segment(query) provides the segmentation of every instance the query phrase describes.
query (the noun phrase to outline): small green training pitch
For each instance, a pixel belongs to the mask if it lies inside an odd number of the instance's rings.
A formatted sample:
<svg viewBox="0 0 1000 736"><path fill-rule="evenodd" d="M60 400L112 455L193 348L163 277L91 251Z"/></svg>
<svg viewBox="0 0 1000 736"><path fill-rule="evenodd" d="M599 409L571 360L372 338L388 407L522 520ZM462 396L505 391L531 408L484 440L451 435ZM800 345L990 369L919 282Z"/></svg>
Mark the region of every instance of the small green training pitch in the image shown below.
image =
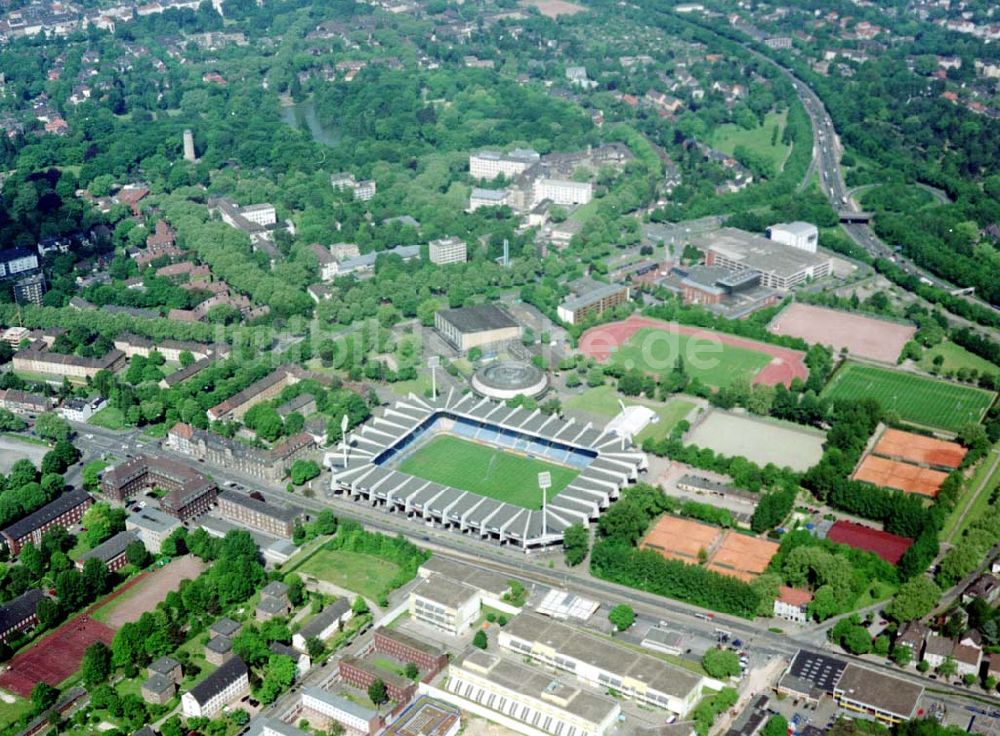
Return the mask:
<svg viewBox="0 0 1000 736"><path fill-rule="evenodd" d="M548 499L553 498L580 474L577 470L485 445L461 439L451 435L443 434L435 437L403 460L396 470L400 472L529 509L542 509L542 493L538 486L538 473L546 471L551 472L552 486L548 491Z"/></svg>
<svg viewBox="0 0 1000 736"><path fill-rule="evenodd" d="M876 399L885 410L893 411L904 421L923 426L956 432L967 424L981 421L995 397L992 393L979 389L924 377L904 372L855 363L848 363L838 369L822 394L831 399L857 399L870 397Z"/></svg>
<svg viewBox="0 0 1000 736"><path fill-rule="evenodd" d="M638 368L645 373L660 375L669 373L674 367L678 356L682 358L687 375L713 387L725 387L739 379L749 382L772 360L772 356L742 347L731 345L712 338L712 333L690 336L650 327L640 329L610 357L612 362L627 369Z"/></svg>

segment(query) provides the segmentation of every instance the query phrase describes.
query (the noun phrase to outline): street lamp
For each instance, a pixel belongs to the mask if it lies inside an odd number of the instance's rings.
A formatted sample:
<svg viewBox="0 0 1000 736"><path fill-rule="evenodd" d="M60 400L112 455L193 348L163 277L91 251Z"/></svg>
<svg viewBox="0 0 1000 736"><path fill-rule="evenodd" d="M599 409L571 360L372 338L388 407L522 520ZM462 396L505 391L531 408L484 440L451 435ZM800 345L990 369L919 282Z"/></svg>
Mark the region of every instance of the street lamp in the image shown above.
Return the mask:
<svg viewBox="0 0 1000 736"><path fill-rule="evenodd" d="M430 368L432 376L432 399L436 400L437 396L436 391L436 370L440 364L440 357L436 355L428 357L428 367Z"/></svg>
<svg viewBox="0 0 1000 736"><path fill-rule="evenodd" d="M348 457L348 443L347 432L349 421L348 415L345 413L342 417L341 423L343 454L343 462L345 470L347 469Z"/></svg>
<svg viewBox="0 0 1000 736"><path fill-rule="evenodd" d="M547 490L552 486L551 476L550 472L546 471L538 473L538 484L543 494L542 519L542 535L546 535L547 525Z"/></svg>

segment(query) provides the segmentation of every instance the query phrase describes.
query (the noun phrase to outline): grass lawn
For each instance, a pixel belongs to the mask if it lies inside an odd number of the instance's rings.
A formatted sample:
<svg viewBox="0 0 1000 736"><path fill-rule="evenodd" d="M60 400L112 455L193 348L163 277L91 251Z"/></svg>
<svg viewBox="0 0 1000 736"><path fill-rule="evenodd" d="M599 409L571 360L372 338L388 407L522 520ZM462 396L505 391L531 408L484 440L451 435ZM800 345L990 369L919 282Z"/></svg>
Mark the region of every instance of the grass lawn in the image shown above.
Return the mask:
<svg viewBox="0 0 1000 736"><path fill-rule="evenodd" d="M391 582L399 572L399 567L393 563L365 554L339 550L321 549L296 568L295 572L312 576L375 600L388 590Z"/></svg>
<svg viewBox="0 0 1000 736"><path fill-rule="evenodd" d="M646 439L651 438L658 441L668 436L675 426L695 408L696 403L683 399L673 398L664 405L659 407L653 407L660 419L657 423L649 425L635 437L635 442L640 446Z"/></svg>
<svg viewBox="0 0 1000 736"><path fill-rule="evenodd" d="M412 392L418 396L423 397L426 391L430 391L431 387L431 376L420 373L416 379L398 382L390 384L390 388L396 395L405 396ZM439 380L439 392L441 385Z"/></svg>
<svg viewBox="0 0 1000 736"><path fill-rule="evenodd" d="M0 728L3 728L18 721L24 715L31 711L32 707L32 703L28 700L20 697L14 696L14 702L10 703L0 700Z"/></svg>
<svg viewBox="0 0 1000 736"><path fill-rule="evenodd" d="M548 491L548 498L553 498L579 474L577 470L472 442L449 435L439 435L404 459L397 468L401 472L529 509L541 509L542 494L537 485L538 472L549 471L552 477L552 486Z"/></svg>
<svg viewBox="0 0 1000 736"><path fill-rule="evenodd" d="M610 356L611 361L628 369L637 368L644 372L657 375L669 373L673 368L678 356L683 358L688 377L700 379L705 384L716 387L726 386L738 379L749 381L762 369L771 362L771 356L750 349L723 344L711 338L710 334L692 336L682 335L651 327L646 327L637 331L629 340Z"/></svg>
<svg viewBox="0 0 1000 736"><path fill-rule="evenodd" d="M980 373L990 373L995 375L1000 373L1000 367L984 359L949 341L944 341L932 348L925 350L921 359L918 364L923 370L930 371L934 368L933 361L935 357L939 355L943 357L944 362L941 367L941 372L956 371L963 368L976 370Z"/></svg>
<svg viewBox="0 0 1000 736"><path fill-rule="evenodd" d="M588 389L581 394L573 397L565 402L566 408L612 417L620 412L619 399L624 400L627 405L640 404L652 408L659 417L659 422L648 426L635 439L639 444L649 437L660 439L667 436L676 424L688 414L696 405L693 401L682 398L672 398L665 403L634 397L622 397L611 384Z"/></svg>
<svg viewBox="0 0 1000 736"><path fill-rule="evenodd" d="M401 677L405 677L405 671L398 663L386 657L377 656L370 659L371 663L377 667L391 674L397 675Z"/></svg>
<svg viewBox="0 0 1000 736"><path fill-rule="evenodd" d="M1000 457L1000 446L996 446L982 459L972 478L966 483L963 497L946 522L941 534L942 541L952 541L959 538L973 521L979 518L988 508L993 489L1000 483L1000 463L994 464Z"/></svg>
<svg viewBox="0 0 1000 736"><path fill-rule="evenodd" d="M774 164L774 171L781 171L791 146L783 144L781 140L788 112L777 113L771 112L766 116L764 124L748 131L739 125L727 124L718 126L712 135L712 147L732 155L737 146L742 146L765 157ZM773 129L777 125L779 129L776 144L771 146Z"/></svg>
<svg viewBox="0 0 1000 736"><path fill-rule="evenodd" d="M124 414L120 410L114 407L108 406L92 416L88 423L89 424L113 430L121 430L125 428Z"/></svg>
<svg viewBox="0 0 1000 736"><path fill-rule="evenodd" d="M75 545L66 553L70 560L77 560L86 552L91 548L89 542L86 540L85 535L80 534L76 538L77 540Z"/></svg>
<svg viewBox="0 0 1000 736"><path fill-rule="evenodd" d="M902 420L924 426L956 432L969 422L979 422L993 401L994 395L987 391L895 370L856 363L847 363L836 372L824 390L823 395L832 399L853 399L871 397L879 401L884 409L897 413Z"/></svg>
<svg viewBox="0 0 1000 736"><path fill-rule="evenodd" d="M861 609L892 597L897 591L897 587L883 581L874 581L868 589L860 595L854 603L853 609Z"/></svg>

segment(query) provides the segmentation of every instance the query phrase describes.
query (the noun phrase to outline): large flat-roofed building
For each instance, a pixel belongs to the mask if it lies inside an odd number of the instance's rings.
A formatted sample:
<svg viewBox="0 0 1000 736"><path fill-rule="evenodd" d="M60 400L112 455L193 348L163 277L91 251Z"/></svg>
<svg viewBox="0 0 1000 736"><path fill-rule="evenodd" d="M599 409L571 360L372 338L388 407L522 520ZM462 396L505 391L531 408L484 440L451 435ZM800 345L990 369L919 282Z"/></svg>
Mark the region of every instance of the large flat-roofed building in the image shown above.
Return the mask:
<svg viewBox="0 0 1000 736"><path fill-rule="evenodd" d="M467 243L463 240L457 237L448 237L435 240L429 241L429 260L433 263L439 265L444 265L456 263L464 263L467 259Z"/></svg>
<svg viewBox="0 0 1000 736"><path fill-rule="evenodd" d="M481 598L478 589L439 575L434 575L424 580L411 590L409 597L409 613L414 619L456 636L467 630L478 617L481 606Z"/></svg>
<svg viewBox="0 0 1000 736"><path fill-rule="evenodd" d="M166 514L158 509L146 506L137 512L132 512L126 518L126 530L134 531L147 549L151 554L160 554L162 542L180 526L180 522L175 518Z"/></svg>
<svg viewBox="0 0 1000 736"><path fill-rule="evenodd" d="M816 253L818 248L818 229L816 225L800 221L788 223L780 223L773 225L766 230L767 237L773 241L810 253Z"/></svg>
<svg viewBox="0 0 1000 736"><path fill-rule="evenodd" d="M621 284L606 284L585 278L570 283L570 290L574 294L557 307L557 316L563 321L570 324L577 324L627 302L630 295L629 287Z"/></svg>
<svg viewBox="0 0 1000 736"><path fill-rule="evenodd" d="M509 192L505 189L498 190L475 187L471 192L469 201L468 212L474 212L481 207L497 207L509 204Z"/></svg>
<svg viewBox="0 0 1000 736"><path fill-rule="evenodd" d="M308 736L307 733L291 725L279 720L261 715L257 715L250 723L244 736Z"/></svg>
<svg viewBox="0 0 1000 736"><path fill-rule="evenodd" d="M842 708L869 716L884 724L891 725L913 718L917 708L917 704L924 690L922 686L851 663L847 665L834 689L834 698Z"/></svg>
<svg viewBox="0 0 1000 736"><path fill-rule="evenodd" d="M435 313L435 329L453 346L460 351L466 352L474 347L489 349L501 346L511 341L519 340L521 336L521 325L503 309L491 304L473 306L442 310Z"/></svg>
<svg viewBox="0 0 1000 736"><path fill-rule="evenodd" d="M475 179L486 179L491 180L502 174L508 178L516 177L535 164L540 160L540 153L530 149L514 149L508 153L486 150L471 154L469 160L470 175Z"/></svg>
<svg viewBox="0 0 1000 736"><path fill-rule="evenodd" d="M161 510L183 521L207 512L216 499L217 487L211 479L188 466L167 458L144 455L139 455L106 471L101 482L102 491L111 499L121 502L146 489L159 487L169 491L160 501Z"/></svg>
<svg viewBox="0 0 1000 736"><path fill-rule="evenodd" d="M0 641L6 642L16 634L34 627L38 623L37 612L37 605L45 596L41 589L30 589L16 598L0 606Z"/></svg>
<svg viewBox="0 0 1000 736"><path fill-rule="evenodd" d="M218 495L218 510L223 517L249 527L283 538L291 538L296 524L305 514L301 509L278 505L257 499L252 496L234 491L226 490Z"/></svg>
<svg viewBox="0 0 1000 736"><path fill-rule="evenodd" d="M452 706L437 700L433 700L427 697L421 697L408 709L401 716L385 733L386 736L457 736L462 724L460 712Z"/></svg>
<svg viewBox="0 0 1000 736"><path fill-rule="evenodd" d="M815 704L825 695L832 695L837 684L846 666L846 662L836 658L799 649L776 686L777 694L803 700Z"/></svg>
<svg viewBox="0 0 1000 736"><path fill-rule="evenodd" d="M358 704L346 698L315 686L303 688L301 701L302 717L314 727L325 730L335 723L340 724L350 734L359 734L363 736L372 736L384 727L384 721L377 711Z"/></svg>
<svg viewBox="0 0 1000 736"><path fill-rule="evenodd" d="M621 706L613 699L584 690L577 685L564 682L542 671L484 651L474 650L449 666L446 687L449 702L465 710L524 734L535 736L540 732L554 736L602 736L611 730L621 714Z"/></svg>
<svg viewBox="0 0 1000 736"><path fill-rule="evenodd" d="M736 228L726 227L716 231L692 236L691 243L706 254L706 265L719 266L735 271L751 270L761 274L761 285L773 289L787 290L808 280L816 280L829 275L832 270L832 258L816 253L812 253L782 244Z"/></svg>
<svg viewBox="0 0 1000 736"><path fill-rule="evenodd" d="M719 315L732 319L744 317L759 309L775 304L780 300L780 292L761 285L762 275L754 270L735 271L721 266L696 266L676 266L670 269L669 273L657 282L661 286L681 296L685 305L700 305Z"/></svg>
<svg viewBox="0 0 1000 736"><path fill-rule="evenodd" d="M100 358L92 358L51 352L33 345L14 354L13 361L14 372L22 371L50 377L61 381L64 377L77 383L81 383L93 378L97 373L103 370L115 372L125 364L125 354L119 350L113 349Z"/></svg>
<svg viewBox="0 0 1000 736"><path fill-rule="evenodd" d="M397 630L380 627L373 633L373 647L375 652L389 655L401 662L412 662L424 673L437 673L447 665L448 659L447 653L438 647L415 638Z"/></svg>
<svg viewBox="0 0 1000 736"><path fill-rule="evenodd" d="M649 655L636 654L574 627L530 612L524 612L513 619L499 632L499 644L504 649L571 673L591 686L614 690L641 703L669 710L684 719L708 689L717 689L720 684Z"/></svg>
<svg viewBox="0 0 1000 736"><path fill-rule="evenodd" d="M418 570L418 575L425 579L437 576L442 576L467 585L477 589L482 597L500 599L510 590L510 580L507 576L481 568L468 565L435 553L431 558L424 562Z"/></svg>
<svg viewBox="0 0 1000 736"><path fill-rule="evenodd" d="M178 423L171 428L167 437L167 447L196 459L269 481L279 481L283 479L294 461L314 448L316 443L312 436L303 432L286 439L269 450L253 447L211 432L195 428L185 423Z"/></svg>
<svg viewBox="0 0 1000 736"><path fill-rule="evenodd" d="M249 673L248 668L241 658L234 656L189 691L183 694L181 699L182 711L186 717L204 717L211 718L225 706L250 692Z"/></svg>
<svg viewBox="0 0 1000 736"><path fill-rule="evenodd" d="M535 181L533 189L533 205L548 199L557 205L565 206L582 205L589 203L593 197L593 184L589 182L577 182L572 180L543 178Z"/></svg>
<svg viewBox="0 0 1000 736"><path fill-rule="evenodd" d="M17 247L0 251L0 279L4 279L33 271L39 268L38 254L24 247Z"/></svg>
<svg viewBox="0 0 1000 736"><path fill-rule="evenodd" d="M46 532L55 527L67 528L81 520L85 511L93 504L93 499L85 490L77 489L62 494L46 505L0 531L0 537L2 537L12 556L16 556L26 543L31 542L37 546Z"/></svg>

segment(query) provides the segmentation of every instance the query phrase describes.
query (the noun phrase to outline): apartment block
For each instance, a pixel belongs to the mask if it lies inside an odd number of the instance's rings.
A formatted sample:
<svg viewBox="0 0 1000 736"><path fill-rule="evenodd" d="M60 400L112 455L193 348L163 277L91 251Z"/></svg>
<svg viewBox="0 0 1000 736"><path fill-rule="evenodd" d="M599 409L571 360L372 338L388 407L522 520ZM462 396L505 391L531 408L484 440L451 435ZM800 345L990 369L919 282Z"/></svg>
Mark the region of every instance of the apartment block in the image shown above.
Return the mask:
<svg viewBox="0 0 1000 736"><path fill-rule="evenodd" d="M207 512L216 499L217 487L211 479L188 466L167 458L143 455L139 455L107 470L101 482L102 491L113 500L122 502L144 490L159 487L169 491L160 501L161 510L183 521Z"/></svg>
<svg viewBox="0 0 1000 736"><path fill-rule="evenodd" d="M51 502L29 515L3 529L0 533L12 556L16 556L25 544L31 542L38 545L46 532L55 527L68 528L82 519L84 513L93 503L93 499L85 490L77 489L63 493Z"/></svg>
<svg viewBox="0 0 1000 736"><path fill-rule="evenodd" d="M433 263L439 265L445 265L455 263L464 263L467 259L467 246L466 242L456 237L449 237L430 241L429 246L429 260Z"/></svg>
<svg viewBox="0 0 1000 736"><path fill-rule="evenodd" d="M186 717L213 717L225 706L235 701L250 691L249 674L248 668L241 658L233 657L188 692L184 693L181 699L182 711Z"/></svg>
<svg viewBox="0 0 1000 736"><path fill-rule="evenodd" d="M218 497L218 510L223 517L240 524L282 538L291 538L296 524L305 514L301 509L282 506L264 501L239 492L227 490L220 493Z"/></svg>

